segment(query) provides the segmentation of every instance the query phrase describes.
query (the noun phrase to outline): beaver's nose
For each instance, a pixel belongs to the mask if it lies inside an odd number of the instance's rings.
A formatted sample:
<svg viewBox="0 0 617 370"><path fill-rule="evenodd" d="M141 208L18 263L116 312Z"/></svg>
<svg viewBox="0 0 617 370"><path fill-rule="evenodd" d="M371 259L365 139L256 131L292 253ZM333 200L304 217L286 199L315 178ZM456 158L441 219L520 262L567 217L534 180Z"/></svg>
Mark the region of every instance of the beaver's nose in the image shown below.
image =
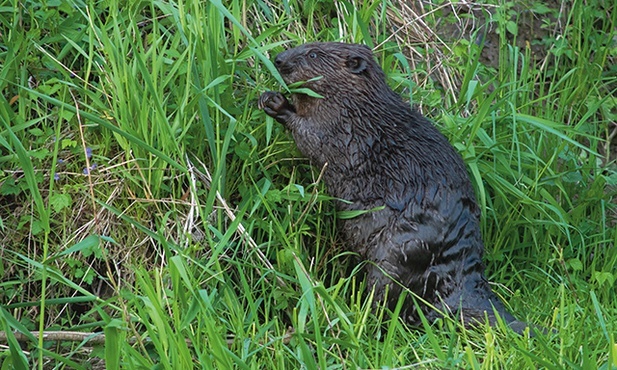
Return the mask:
<svg viewBox="0 0 617 370"><path fill-rule="evenodd" d="M289 69L291 66L294 55L291 48L291 50L287 50L282 52L277 55L274 61L276 68L280 70L283 69Z"/></svg>
<svg viewBox="0 0 617 370"><path fill-rule="evenodd" d="M284 64L284 58L283 54L285 54L285 52L281 52L283 53L278 54L275 59L275 65L278 69L279 68Z"/></svg>

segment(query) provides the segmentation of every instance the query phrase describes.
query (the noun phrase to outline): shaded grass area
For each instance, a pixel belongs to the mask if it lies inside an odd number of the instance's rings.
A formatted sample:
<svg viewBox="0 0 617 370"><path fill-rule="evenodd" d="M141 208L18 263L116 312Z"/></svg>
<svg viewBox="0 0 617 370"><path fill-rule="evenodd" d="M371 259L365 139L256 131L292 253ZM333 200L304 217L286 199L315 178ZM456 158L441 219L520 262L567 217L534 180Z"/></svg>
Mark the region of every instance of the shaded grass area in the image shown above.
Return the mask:
<svg viewBox="0 0 617 370"><path fill-rule="evenodd" d="M617 18L605 1L564 3L567 12L539 9L533 1L526 10L546 16L545 55L539 58L517 44L516 13L502 13L512 6L484 6L487 23L466 21L476 16L451 4L412 6L385 1L348 3L232 1L137 2L126 5L112 0L91 5L75 1L44 3L0 3L0 277L0 326L5 333L0 362L9 368L95 368L103 363L108 368L398 368L617 368L615 279L617 260L614 200L616 179L614 142L617 117ZM372 308L372 295L362 283L361 263L336 240L336 213L316 170L299 154L287 132L256 108L256 99L264 90L283 90L270 58L285 47L312 40L337 40L370 44L394 88L430 117L464 157L484 212L482 222L488 276L495 290L516 317L550 330L528 339L500 327L465 330L455 321L445 319L419 329L406 327L392 312ZM105 334L104 344L93 346L85 340L46 341L34 331L74 331ZM498 32L498 68L481 64L482 33ZM453 27L466 37L447 37Z"/></svg>

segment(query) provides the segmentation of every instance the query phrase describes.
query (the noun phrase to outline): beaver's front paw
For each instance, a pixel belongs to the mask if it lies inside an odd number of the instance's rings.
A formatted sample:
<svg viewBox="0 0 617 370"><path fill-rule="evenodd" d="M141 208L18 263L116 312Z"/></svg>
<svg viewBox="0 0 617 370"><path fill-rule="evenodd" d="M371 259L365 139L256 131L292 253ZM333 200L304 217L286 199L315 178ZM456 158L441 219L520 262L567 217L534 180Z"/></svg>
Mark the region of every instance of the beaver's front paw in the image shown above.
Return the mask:
<svg viewBox="0 0 617 370"><path fill-rule="evenodd" d="M261 95L258 102L258 107L264 110L264 112L278 121L283 124L288 123L292 115L295 114L295 110L286 98L279 92L268 91Z"/></svg>

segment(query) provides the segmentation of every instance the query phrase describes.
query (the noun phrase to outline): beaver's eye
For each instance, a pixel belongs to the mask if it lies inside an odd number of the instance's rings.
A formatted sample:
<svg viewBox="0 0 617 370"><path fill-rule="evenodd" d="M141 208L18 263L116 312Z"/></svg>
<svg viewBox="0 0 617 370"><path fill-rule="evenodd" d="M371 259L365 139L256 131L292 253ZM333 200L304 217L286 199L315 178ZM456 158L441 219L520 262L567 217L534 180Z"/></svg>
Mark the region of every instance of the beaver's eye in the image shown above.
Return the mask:
<svg viewBox="0 0 617 370"><path fill-rule="evenodd" d="M315 52L311 52L308 54L309 58L313 59L317 58L317 54Z"/></svg>

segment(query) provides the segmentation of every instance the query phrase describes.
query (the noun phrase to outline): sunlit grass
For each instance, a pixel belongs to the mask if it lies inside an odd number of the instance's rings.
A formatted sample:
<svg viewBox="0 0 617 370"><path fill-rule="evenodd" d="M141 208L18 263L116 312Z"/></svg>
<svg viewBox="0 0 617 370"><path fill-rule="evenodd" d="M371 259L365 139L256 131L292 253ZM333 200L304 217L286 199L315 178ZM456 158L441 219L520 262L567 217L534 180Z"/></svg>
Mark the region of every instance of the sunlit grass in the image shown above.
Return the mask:
<svg viewBox="0 0 617 370"><path fill-rule="evenodd" d="M616 368L617 260L614 197L617 177L608 139L614 132L617 82L615 32L617 16L598 1L576 3L546 39L546 55L539 59L512 41L512 25L496 12L493 27L501 32L497 68L481 64L477 28L470 38L450 39L441 30L449 24L465 29L485 20L448 4L411 6L383 1L349 3L232 1L144 2L127 5L113 0L101 3L24 4L6 1L0 5L0 226L0 328L6 333L0 363L8 368L85 368L103 360L108 368L386 368ZM373 47L391 86L430 117L465 159L482 209L488 279L514 316L535 325L536 337L519 336L500 326L466 330L450 318L411 329L382 307L376 307L362 280L361 263L338 242L335 211L318 172L301 156L283 128L255 107L262 91L283 89L270 59L285 48L310 40L335 40L365 43ZM37 332L105 333L102 348L84 340L49 341Z"/></svg>

